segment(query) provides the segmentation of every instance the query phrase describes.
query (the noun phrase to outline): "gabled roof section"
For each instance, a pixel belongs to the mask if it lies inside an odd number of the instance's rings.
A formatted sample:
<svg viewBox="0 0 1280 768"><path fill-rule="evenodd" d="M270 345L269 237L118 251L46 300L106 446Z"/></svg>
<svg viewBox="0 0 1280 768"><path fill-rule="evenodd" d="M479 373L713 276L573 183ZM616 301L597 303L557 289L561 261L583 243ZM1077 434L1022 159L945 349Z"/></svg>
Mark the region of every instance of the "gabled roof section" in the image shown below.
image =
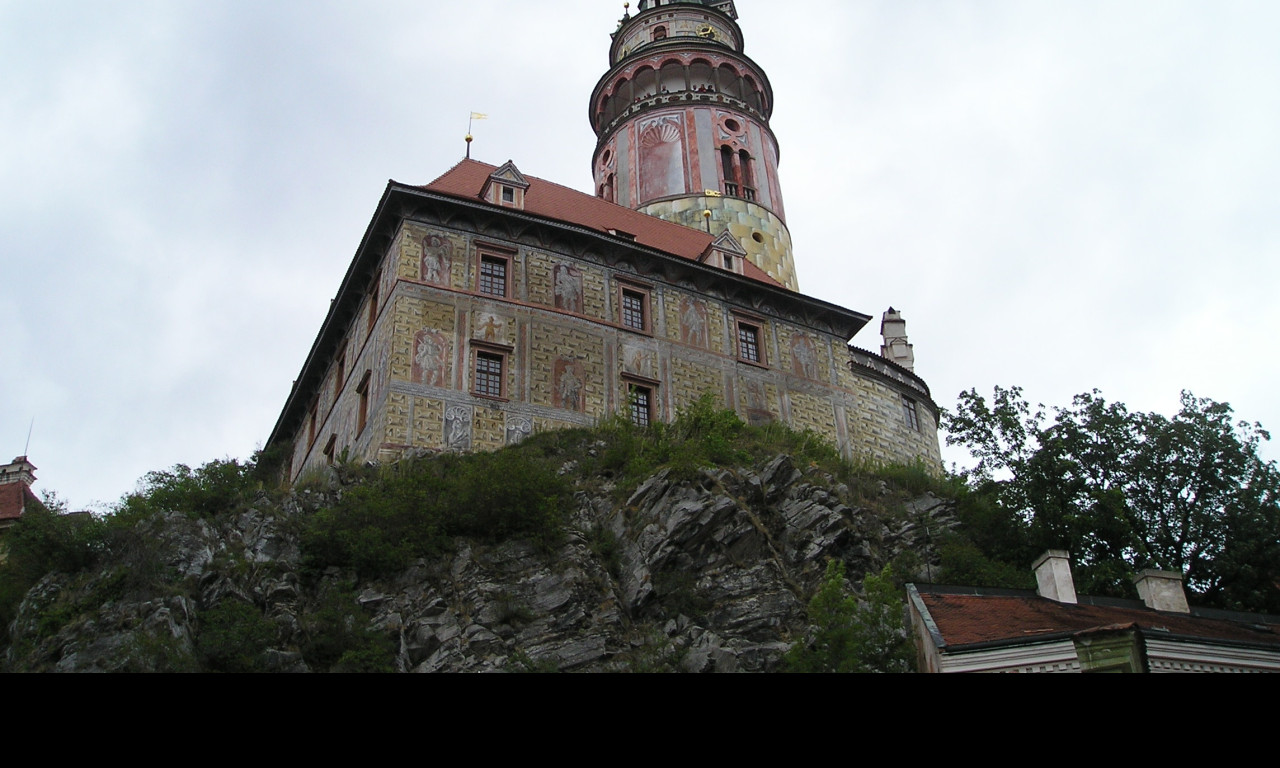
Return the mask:
<svg viewBox="0 0 1280 768"><path fill-rule="evenodd" d="M515 165L513 161L508 160L504 165L498 168L489 177L490 182L502 182L525 189L528 189L530 185L526 178L521 173Z"/></svg>
<svg viewBox="0 0 1280 768"><path fill-rule="evenodd" d="M1081 598L1080 604L1060 603L1029 592L919 585L914 588L936 629L935 644L948 651L977 646L1008 646L1033 643L1059 637L1124 628L1136 629L1145 633L1225 643L1270 646L1280 650L1280 618L1256 614L1231 614L1206 611L1190 615L1153 611L1134 601Z"/></svg>
<svg viewBox="0 0 1280 768"><path fill-rule="evenodd" d="M536 177L520 175L529 185L525 192L523 208L524 212L573 224L607 234L621 232L633 235L636 243L689 260L698 261L715 240L711 235L657 218ZM492 176L503 169L471 159L464 159L439 178L420 188L439 194L472 200L482 199ZM748 260L744 268L744 277L779 288L784 286Z"/></svg>
<svg viewBox="0 0 1280 768"><path fill-rule="evenodd" d="M727 231L725 231L718 236L708 247L706 254L710 254L714 250L724 251L736 256L747 256L747 252L742 247L738 240Z"/></svg>

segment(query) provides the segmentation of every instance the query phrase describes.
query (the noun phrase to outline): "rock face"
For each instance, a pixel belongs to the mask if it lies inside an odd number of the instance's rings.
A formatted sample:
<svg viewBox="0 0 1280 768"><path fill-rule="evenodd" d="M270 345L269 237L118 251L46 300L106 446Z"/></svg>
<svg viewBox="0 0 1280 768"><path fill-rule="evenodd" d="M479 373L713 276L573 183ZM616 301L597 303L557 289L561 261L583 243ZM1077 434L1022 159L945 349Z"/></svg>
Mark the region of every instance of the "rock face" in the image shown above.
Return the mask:
<svg viewBox="0 0 1280 768"><path fill-rule="evenodd" d="M258 671L321 671L352 668L350 652L334 667L338 652L321 641L335 632L377 648L382 668L410 672L565 671L763 672L777 670L784 653L808 631L804 609L830 557L844 560L851 575L876 570L906 550L930 559L924 531L949 525L949 505L931 496L886 502L887 511L852 507L849 489L815 470L806 474L784 455L752 469L703 471L692 481L674 482L668 470L651 476L624 503L599 490L579 491L566 540L556 552L542 552L522 539L489 546L461 539L443 556L419 561L390 579L362 582L336 568L310 575L303 571L298 521L332 501L331 493L302 493L275 504L263 493L250 510L211 522L173 513L151 521L141 535L156 545L138 562L114 563L95 574L49 574L28 594L11 629L5 666L12 671L136 671L208 669L209 658L248 659L222 668ZM216 606L253 606L250 617L222 636ZM172 589L139 590L128 585L145 568L164 574Z"/></svg>

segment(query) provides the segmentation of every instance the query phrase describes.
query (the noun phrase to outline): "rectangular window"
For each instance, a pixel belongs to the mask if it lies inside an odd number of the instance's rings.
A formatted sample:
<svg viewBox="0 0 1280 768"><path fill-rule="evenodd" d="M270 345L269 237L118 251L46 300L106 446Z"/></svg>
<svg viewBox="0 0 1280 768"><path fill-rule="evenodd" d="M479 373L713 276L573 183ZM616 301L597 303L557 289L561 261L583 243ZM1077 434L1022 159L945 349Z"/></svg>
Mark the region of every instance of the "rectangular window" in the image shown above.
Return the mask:
<svg viewBox="0 0 1280 768"><path fill-rule="evenodd" d="M647 334L652 333L651 299L651 286L639 283L624 282L620 280L616 287L615 300L617 304L617 321L623 328Z"/></svg>
<svg viewBox="0 0 1280 768"><path fill-rule="evenodd" d="M325 446L323 451L327 464L331 466L335 464L335 453L337 436L336 433L331 435Z"/></svg>
<svg viewBox="0 0 1280 768"><path fill-rule="evenodd" d="M647 314L646 310L647 296L643 292L627 289L623 289L621 293L621 314L622 324L629 328L641 331L647 330Z"/></svg>
<svg viewBox="0 0 1280 768"><path fill-rule="evenodd" d="M366 370L359 385L357 387L357 391L359 395L359 401L357 417L357 435L361 434L367 422L369 399L369 392L371 377L371 371Z"/></svg>
<svg viewBox="0 0 1280 768"><path fill-rule="evenodd" d="M632 422L638 426L647 427L652 423L653 411L652 412L653 388L637 385L629 385L629 408Z"/></svg>
<svg viewBox="0 0 1280 768"><path fill-rule="evenodd" d="M502 188L502 202L505 204L515 204L515 192L512 187L504 186Z"/></svg>
<svg viewBox="0 0 1280 768"><path fill-rule="evenodd" d="M379 310L379 294L381 275L380 271L375 275L371 289L368 320L367 328L369 333L372 333L376 322Z"/></svg>
<svg viewBox="0 0 1280 768"><path fill-rule="evenodd" d="M479 277L479 293L505 298L508 294L508 274L509 260L502 257L483 255L480 260Z"/></svg>
<svg viewBox="0 0 1280 768"><path fill-rule="evenodd" d="M909 428L916 431L920 431L920 425L918 417L917 405L915 401L903 395L902 402L905 422Z"/></svg>
<svg viewBox="0 0 1280 768"><path fill-rule="evenodd" d="M761 344L761 333L760 326L746 322L741 321L737 323L738 347L738 355L741 360L759 364L764 364L763 350Z"/></svg>
<svg viewBox="0 0 1280 768"><path fill-rule="evenodd" d="M503 398L503 381L504 357L500 354L485 352L476 352L474 393L481 396L499 398Z"/></svg>

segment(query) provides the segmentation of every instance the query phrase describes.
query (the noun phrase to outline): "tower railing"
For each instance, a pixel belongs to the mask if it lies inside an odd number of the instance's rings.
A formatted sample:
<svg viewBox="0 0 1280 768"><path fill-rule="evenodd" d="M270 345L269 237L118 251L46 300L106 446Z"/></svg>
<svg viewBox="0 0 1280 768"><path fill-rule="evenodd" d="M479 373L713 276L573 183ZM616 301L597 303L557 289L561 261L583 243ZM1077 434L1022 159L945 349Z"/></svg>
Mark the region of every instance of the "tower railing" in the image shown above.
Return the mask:
<svg viewBox="0 0 1280 768"><path fill-rule="evenodd" d="M768 119L753 104L740 98L721 93L690 91L676 91L672 92L652 94L637 98L610 121L600 127L597 133L602 136L610 132L620 124L643 110L670 104L678 104L688 102L705 102L723 104L738 108L751 115L758 117L763 121Z"/></svg>
<svg viewBox="0 0 1280 768"><path fill-rule="evenodd" d="M723 193L725 196L744 199L754 203L757 199L757 190L751 187L743 186L735 182L727 181L723 181Z"/></svg>

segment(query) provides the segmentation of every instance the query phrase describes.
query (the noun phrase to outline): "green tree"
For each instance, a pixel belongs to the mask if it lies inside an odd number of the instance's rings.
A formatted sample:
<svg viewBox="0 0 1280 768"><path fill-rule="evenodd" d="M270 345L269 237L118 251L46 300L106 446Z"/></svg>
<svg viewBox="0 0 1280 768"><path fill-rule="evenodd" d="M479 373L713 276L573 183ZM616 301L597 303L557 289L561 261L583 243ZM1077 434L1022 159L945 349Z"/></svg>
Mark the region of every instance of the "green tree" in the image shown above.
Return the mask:
<svg viewBox="0 0 1280 768"><path fill-rule="evenodd" d="M1131 595L1130 573L1150 567L1182 572L1200 601L1219 607L1280 612L1280 471L1258 455L1259 445L1271 437L1260 425L1233 421L1231 406L1183 392L1180 410L1172 419L1157 413L1133 413L1120 403L1107 403L1097 391L1076 396L1069 408L1030 408L1019 388L996 388L991 407L975 390L960 394L958 410L944 419L948 445L965 445L978 462L966 475L972 489L993 498L1001 510L1022 527L1023 538L1005 537L1009 549L999 555L1024 559L1048 548L1067 548L1076 560L1078 585L1085 593Z"/></svg>
<svg viewBox="0 0 1280 768"><path fill-rule="evenodd" d="M838 560L830 560L821 586L808 605L808 619L817 630L809 644L797 643L783 659L788 671L807 673L830 673L907 672L911 670L911 650L904 624L904 604L886 566L880 574L866 574L863 584L863 598L851 593L845 587L845 564Z"/></svg>

